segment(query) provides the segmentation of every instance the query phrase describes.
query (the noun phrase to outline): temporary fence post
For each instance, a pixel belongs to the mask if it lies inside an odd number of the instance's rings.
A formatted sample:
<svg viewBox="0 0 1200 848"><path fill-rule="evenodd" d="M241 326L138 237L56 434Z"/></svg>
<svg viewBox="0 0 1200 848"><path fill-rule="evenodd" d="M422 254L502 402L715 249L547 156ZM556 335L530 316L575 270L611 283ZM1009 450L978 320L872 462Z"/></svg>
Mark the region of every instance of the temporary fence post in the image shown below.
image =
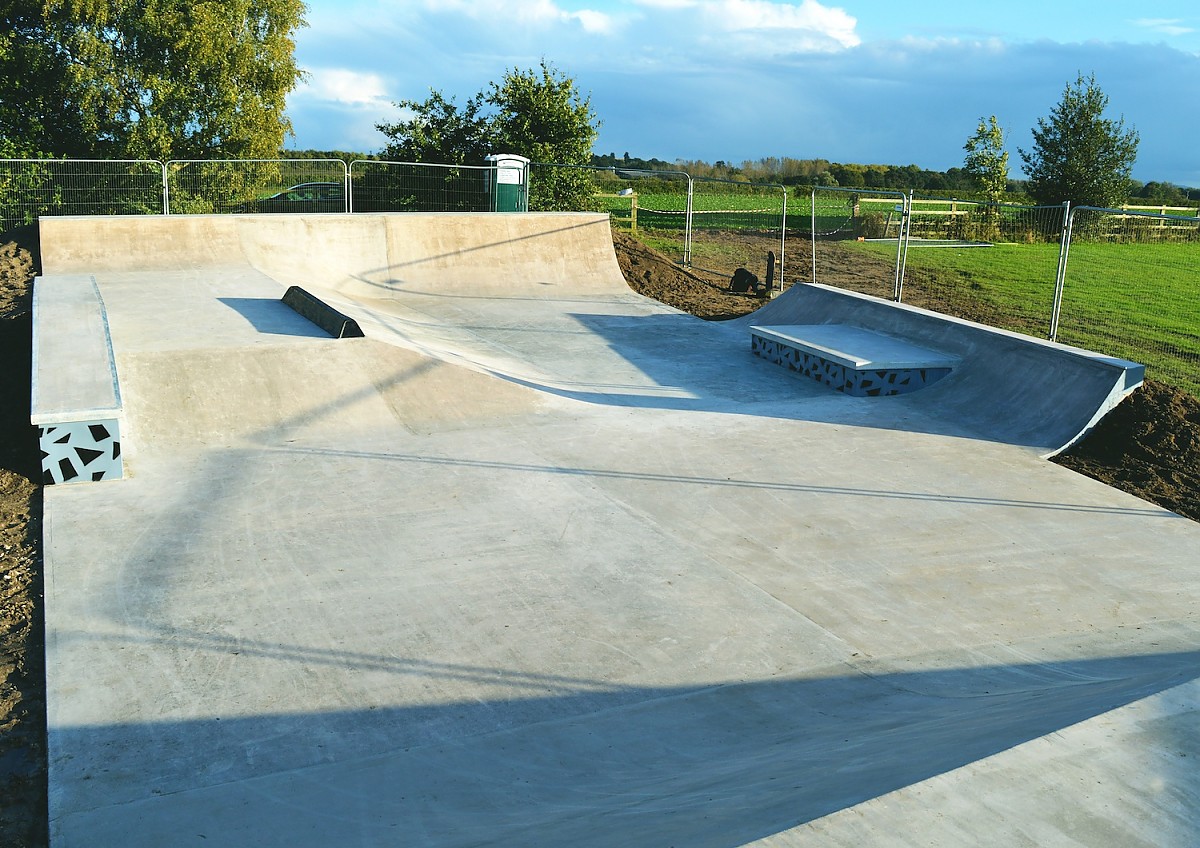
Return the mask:
<svg viewBox="0 0 1200 848"><path fill-rule="evenodd" d="M816 204L817 190L814 185L811 192L810 218L811 220L810 237L811 241L811 282L815 284L817 280L816 249L817 234L816 219Z"/></svg>
<svg viewBox="0 0 1200 848"><path fill-rule="evenodd" d="M343 174L343 184L344 212L348 214L352 213L351 187L349 167L344 160L339 160L342 162Z"/></svg>
<svg viewBox="0 0 1200 848"><path fill-rule="evenodd" d="M784 287L786 238L787 216L787 192L786 187L783 190L783 205L781 227L781 238L779 264L779 275L778 290L782 292Z"/></svg>
<svg viewBox="0 0 1200 848"><path fill-rule="evenodd" d="M909 194L903 198L902 209L901 230L898 247L894 293L894 300L898 303L902 301L904 279L906 268L907 251L911 229L913 194L913 190L910 189Z"/></svg>
<svg viewBox="0 0 1200 848"><path fill-rule="evenodd" d="M691 267L692 226L693 222L693 181L690 174L685 174L687 178L687 190L685 220L684 259L684 267Z"/></svg>
<svg viewBox="0 0 1200 848"><path fill-rule="evenodd" d="M1056 341L1063 297L1065 286L1065 278L1075 210L1071 209L1069 200L1063 202L1063 222L1060 239L1060 251L1055 283L1055 288L1049 334L1049 341Z"/></svg>
<svg viewBox="0 0 1200 848"><path fill-rule="evenodd" d="M169 188L167 164L162 162L158 162L161 168L162 190L163 213L165 217L170 214L169 197Z"/></svg>

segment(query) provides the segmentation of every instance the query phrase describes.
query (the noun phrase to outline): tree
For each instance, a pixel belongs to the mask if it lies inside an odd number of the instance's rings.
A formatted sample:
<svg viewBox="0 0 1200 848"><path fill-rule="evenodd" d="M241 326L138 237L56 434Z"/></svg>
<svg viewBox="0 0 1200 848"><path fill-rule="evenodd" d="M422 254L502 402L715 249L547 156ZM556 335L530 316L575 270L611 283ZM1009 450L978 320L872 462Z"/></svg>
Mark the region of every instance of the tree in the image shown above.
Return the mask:
<svg viewBox="0 0 1200 848"><path fill-rule="evenodd" d="M1166 182L1152 181L1145 184L1137 193L1138 198L1156 201L1164 205L1185 206L1188 198L1184 191L1177 186Z"/></svg>
<svg viewBox="0 0 1200 848"><path fill-rule="evenodd" d="M995 115L986 120L981 117L975 134L968 139L964 147L967 153L963 169L979 188L990 203L999 203L1006 191L1008 178L1008 153L1004 148L1004 135Z"/></svg>
<svg viewBox="0 0 1200 848"><path fill-rule="evenodd" d="M1114 207L1126 201L1133 185L1130 177L1140 138L1135 129L1125 130L1123 117L1114 120L1103 117L1109 99L1097 86L1094 74L1085 79L1081 73L1075 83L1066 85L1062 99L1047 119L1040 119L1033 132L1034 144L1032 151L1019 150L1028 178L1029 193L1037 202L1049 205L1069 201L1073 204L1100 207Z"/></svg>
<svg viewBox="0 0 1200 848"><path fill-rule="evenodd" d="M377 128L392 140L383 151L386 158L409 162L432 162L461 165L482 164L489 153L516 153L536 162L573 167L542 169L530 187L530 208L542 210L566 210L587 208L593 191L591 176L585 169L592 161L591 149L598 133L598 122L587 97L580 97L573 80L543 60L538 69L507 71L502 80L470 98L462 108L436 90L424 101L405 100L395 104L412 116L392 124L377 124Z"/></svg>
<svg viewBox="0 0 1200 848"><path fill-rule="evenodd" d="M865 166L853 163L847 164L835 163L829 168L835 180L834 186L857 187L865 187Z"/></svg>
<svg viewBox="0 0 1200 848"><path fill-rule="evenodd" d="M530 208L538 210L575 210L588 208L594 191L592 175L581 167L590 164L592 147L598 134L598 121L590 106L590 97L580 97L572 79L542 60L538 69L527 71L511 70L500 84L493 83L486 101L497 110L493 125L495 152L518 153L535 162L571 166L543 169L537 180L530 184Z"/></svg>
<svg viewBox="0 0 1200 848"><path fill-rule="evenodd" d="M285 97L302 77L293 57L295 30L304 25L302 0L156 0L10 0L0 14L0 149L58 156L155 159L228 157L259 158L277 155L290 126L285 114Z"/></svg>
<svg viewBox="0 0 1200 848"><path fill-rule="evenodd" d="M395 103L396 107L409 113L411 117L393 124L378 124L376 128L393 139L382 152L383 158L403 162L430 162L453 165L482 165L486 155L493 152L489 119L481 113L484 106L484 94L473 96L461 109L452 98L448 99L440 92L431 91L431 96L424 101L404 100Z"/></svg>

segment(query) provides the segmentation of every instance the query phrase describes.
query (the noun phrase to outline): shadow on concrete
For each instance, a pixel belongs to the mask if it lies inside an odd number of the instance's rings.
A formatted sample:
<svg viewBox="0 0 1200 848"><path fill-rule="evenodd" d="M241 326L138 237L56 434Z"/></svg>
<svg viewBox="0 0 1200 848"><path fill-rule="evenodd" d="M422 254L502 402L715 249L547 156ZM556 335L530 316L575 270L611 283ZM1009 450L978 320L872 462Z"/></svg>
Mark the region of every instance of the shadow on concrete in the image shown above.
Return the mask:
<svg viewBox="0 0 1200 848"><path fill-rule="evenodd" d="M204 651L239 652L240 659L371 670L395 675L396 701L421 690L422 682L447 677L513 687L512 697L407 707L386 706L307 715L300 700L292 713L58 728L59 744L93 762L106 762L106 774L84 775L59 790L75 799L70 830L89 833L92 845L151 845L166 832L189 844L317 845L322 844L460 846L485 844L562 846L677 845L734 848L967 765L1200 676L1200 651L868 676L844 666L811 678L727 683L703 687L623 687L597 681L423 662L417 659L231 640L168 629L146 640ZM1165 743L1185 730L1166 719L1156 726Z"/></svg>
<svg viewBox="0 0 1200 848"><path fill-rule="evenodd" d="M1098 407L1091 397L1055 406L1053 396L1033 405L1021 397L1009 397L1020 378L990 387L967 372L952 375L925 389L901 396L856 399L751 354L748 330L739 322L708 322L683 313L609 314L573 310L554 313L553 306L567 303L549 298L547 314L559 314L560 321L532 318L525 322L511 313L495 316L482 302L479 310L450 315L431 314L422 304L425 293L404 293L393 301L404 308L390 308L390 301L356 302L384 340L448 362L467 361L492 376L559 397L596 405L718 413L847 425L1011 444L1050 454L1083 429ZM612 380L624 371L624 380Z"/></svg>
<svg viewBox="0 0 1200 848"><path fill-rule="evenodd" d="M1151 506L1136 508L976 496L945 493L847 487L807 484L781 480L761 480L691 475L669 474L628 469L537 464L354 450L338 450L306 447L302 448L279 448L278 452L304 455L362 459L367 461L505 471L532 477L550 475L674 484L699 487L745 489L846 497L956 504L971 507L992 507L1129 516L1170 520L1188 520L1174 513ZM529 482L514 480L513 486L537 484L532 478Z"/></svg>
<svg viewBox="0 0 1200 848"><path fill-rule="evenodd" d="M256 330L265 335L272 335L296 337L328 338L328 334L315 324L300 316L296 312L280 302L279 298L219 297L218 301L234 310L247 320Z"/></svg>
<svg viewBox="0 0 1200 848"><path fill-rule="evenodd" d="M851 398L750 354L749 329L755 316L716 326L680 315L656 314L635 317L573 313L574 318L651 379L669 385L680 383L702 400L714 396L730 397L729 384L740 377L739 388L759 385L759 402L800 397L836 397L843 403L812 409L809 403L781 416L817 421L842 422L885 429L961 437L1034 448L1043 453L1056 452L1080 434L1111 397L1113 376L1084 369L1078 359L1033 348L1039 358L1022 355L1021 343L1005 341L1017 346L1011 358L984 349L962 354L963 362L936 384L911 393L891 397ZM631 405L646 406L646 399L639 397ZM775 376L777 371L787 378L782 384Z"/></svg>

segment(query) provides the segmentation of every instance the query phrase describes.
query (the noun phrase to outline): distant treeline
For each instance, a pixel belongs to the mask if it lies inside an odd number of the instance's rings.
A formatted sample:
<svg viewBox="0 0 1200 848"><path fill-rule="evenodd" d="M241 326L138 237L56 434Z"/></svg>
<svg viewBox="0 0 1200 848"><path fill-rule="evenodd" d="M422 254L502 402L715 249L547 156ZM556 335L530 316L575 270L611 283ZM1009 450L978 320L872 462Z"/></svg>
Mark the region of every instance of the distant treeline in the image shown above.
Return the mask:
<svg viewBox="0 0 1200 848"><path fill-rule="evenodd" d="M925 170L915 166L841 164L822 159L767 158L735 164L719 160L713 163L696 160L679 160L670 163L657 159L648 160L631 157L626 153L622 158L610 153L606 155L593 155L593 164L600 167L654 170L682 170L694 177L712 178L742 182L767 182L790 186L868 187L882 189L968 192L974 190L972 182L961 169L955 168L947 172Z"/></svg>
<svg viewBox="0 0 1200 848"><path fill-rule="evenodd" d="M916 165L842 164L823 159L797 159L786 157L771 157L734 164L718 160L714 164L696 160L678 160L670 162L655 158L645 159L632 156L628 152L619 157L614 153L591 156L594 167L652 171L684 171L692 176L752 183L771 183L789 186L820 186L887 189L943 195L949 193L965 198L971 197L978 189L962 169L953 167L945 172L923 169ZM1200 189L1179 187L1171 183L1153 181L1136 185L1130 195L1131 202L1138 203L1200 207ZM348 163L356 159L378 159L377 155L343 151L289 150L282 153L283 158L320 158L341 159ZM1025 181L1009 179L1008 187L1012 202L1026 202Z"/></svg>
<svg viewBox="0 0 1200 848"><path fill-rule="evenodd" d="M734 164L719 160L714 163L692 160L667 161L632 157L627 152L621 157L610 154L592 156L593 166L636 170L682 170L692 176L753 183L773 183L788 186L816 186L886 189L943 195L949 192L968 199L979 189L960 167L939 171L923 169L916 165L894 165L838 163L823 159L800 159L773 157ZM1184 188L1165 182L1153 181L1135 185L1129 200L1174 206L1200 206L1200 190ZM1008 192L1014 202L1026 202L1025 180L1009 179Z"/></svg>

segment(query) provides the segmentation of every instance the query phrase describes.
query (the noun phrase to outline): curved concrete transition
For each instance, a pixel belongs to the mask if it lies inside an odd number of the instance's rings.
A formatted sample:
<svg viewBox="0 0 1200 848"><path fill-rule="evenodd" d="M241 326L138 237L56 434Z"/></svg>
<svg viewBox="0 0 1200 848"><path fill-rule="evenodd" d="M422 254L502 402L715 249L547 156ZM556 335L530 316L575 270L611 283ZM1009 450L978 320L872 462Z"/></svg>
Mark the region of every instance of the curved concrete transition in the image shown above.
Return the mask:
<svg viewBox="0 0 1200 848"><path fill-rule="evenodd" d="M1130 386L1124 365L816 287L799 285L746 320L709 324L634 294L621 281L604 216L559 214L46 218L40 223L44 274L94 274L107 310L124 407L126 480L50 487L44 492L51 842L56 846L733 846L1192 845L1200 841L1200 614L1200 526L1041 459L1073 439ZM929 388L893 398L851 398L750 355L748 326L844 323L908 337L962 359L962 367ZM334 340L279 301L296 284L358 321L367 338Z"/></svg>

